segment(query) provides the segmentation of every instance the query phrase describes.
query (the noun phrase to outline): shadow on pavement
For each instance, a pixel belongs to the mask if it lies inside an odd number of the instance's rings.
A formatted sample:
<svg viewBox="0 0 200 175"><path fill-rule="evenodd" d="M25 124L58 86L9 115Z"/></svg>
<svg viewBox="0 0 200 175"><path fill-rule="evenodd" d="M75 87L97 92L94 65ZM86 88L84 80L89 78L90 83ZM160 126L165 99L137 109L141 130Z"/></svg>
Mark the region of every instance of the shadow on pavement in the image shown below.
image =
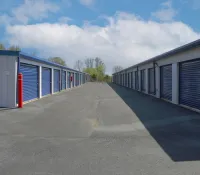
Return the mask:
<svg viewBox="0 0 200 175"><path fill-rule="evenodd" d="M123 100L132 110L137 116L151 135L168 155L172 160L177 162L182 161L195 161L200 160L200 115L194 112L178 106L139 92L135 91L131 89L120 86L110 83L109 85ZM157 123L157 125L152 125L153 122ZM159 126L159 122L161 123Z"/></svg>
<svg viewBox="0 0 200 175"><path fill-rule="evenodd" d="M17 107L15 108L6 108L0 107L0 111L5 111L9 110L18 109Z"/></svg>

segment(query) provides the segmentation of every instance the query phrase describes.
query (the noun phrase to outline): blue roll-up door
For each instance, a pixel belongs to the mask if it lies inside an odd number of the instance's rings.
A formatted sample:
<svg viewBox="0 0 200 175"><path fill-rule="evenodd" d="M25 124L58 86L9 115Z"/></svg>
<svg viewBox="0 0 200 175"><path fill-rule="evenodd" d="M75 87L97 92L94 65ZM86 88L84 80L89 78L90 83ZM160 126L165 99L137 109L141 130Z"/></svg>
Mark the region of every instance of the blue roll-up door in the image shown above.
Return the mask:
<svg viewBox="0 0 200 175"><path fill-rule="evenodd" d="M82 83L82 74L80 74L80 86Z"/></svg>
<svg viewBox="0 0 200 175"><path fill-rule="evenodd" d="M52 69L48 68L43 67L42 70L42 96L44 96L50 94L51 94L51 70Z"/></svg>
<svg viewBox="0 0 200 175"><path fill-rule="evenodd" d="M79 74L75 73L75 86L78 86L78 76L77 75Z"/></svg>
<svg viewBox="0 0 200 175"><path fill-rule="evenodd" d="M160 69L160 81L161 85L160 83L161 87L160 85L161 90L160 88L161 92L161 98L163 98L171 101L172 99L172 65L165 65L167 66L162 66Z"/></svg>
<svg viewBox="0 0 200 175"><path fill-rule="evenodd" d="M131 83L130 87L132 90L133 86L133 72L131 72L130 79L130 85Z"/></svg>
<svg viewBox="0 0 200 175"><path fill-rule="evenodd" d="M123 75L123 86L125 86L126 79L125 78L125 72Z"/></svg>
<svg viewBox="0 0 200 175"><path fill-rule="evenodd" d="M72 87L76 86L75 85L75 81L73 80L75 80L74 73L71 73L72 79Z"/></svg>
<svg viewBox="0 0 200 175"><path fill-rule="evenodd" d="M155 77L154 68L150 68L148 71L150 72L148 72L149 74L149 94L155 95Z"/></svg>
<svg viewBox="0 0 200 175"><path fill-rule="evenodd" d="M20 63L20 71L23 75L23 99L24 103L26 101L32 100L38 98L39 98L39 71L38 66L30 65L28 64Z"/></svg>
<svg viewBox="0 0 200 175"><path fill-rule="evenodd" d="M129 88L132 88L132 72L130 72L129 75Z"/></svg>
<svg viewBox="0 0 200 175"><path fill-rule="evenodd" d="M130 76L129 78L130 74L128 72L127 74L127 86L129 89L130 81Z"/></svg>
<svg viewBox="0 0 200 175"><path fill-rule="evenodd" d="M77 86L79 86L79 73L77 73Z"/></svg>
<svg viewBox="0 0 200 175"><path fill-rule="evenodd" d="M60 91L60 70L55 70L54 68L54 92L56 92Z"/></svg>
<svg viewBox="0 0 200 175"><path fill-rule="evenodd" d="M135 89L135 72L133 72L132 81L132 88Z"/></svg>
<svg viewBox="0 0 200 175"><path fill-rule="evenodd" d="M135 71L135 90L139 90L139 84L138 71Z"/></svg>
<svg viewBox="0 0 200 175"><path fill-rule="evenodd" d="M71 88L70 73L71 72L67 72L67 88Z"/></svg>
<svg viewBox="0 0 200 175"><path fill-rule="evenodd" d="M126 85L126 73L124 73L124 88Z"/></svg>
<svg viewBox="0 0 200 175"><path fill-rule="evenodd" d="M200 109L200 61L199 59L197 60L186 62L180 63L179 72L179 86L180 91L179 98L179 103L193 108Z"/></svg>
<svg viewBox="0 0 200 175"><path fill-rule="evenodd" d="M146 86L145 88L146 82L145 84L146 80L145 70L141 70L141 91L145 92L146 90Z"/></svg>
<svg viewBox="0 0 200 175"><path fill-rule="evenodd" d="M127 87L129 87L129 73L127 73Z"/></svg>
<svg viewBox="0 0 200 175"><path fill-rule="evenodd" d="M65 90L66 88L66 71L62 71L62 90Z"/></svg>

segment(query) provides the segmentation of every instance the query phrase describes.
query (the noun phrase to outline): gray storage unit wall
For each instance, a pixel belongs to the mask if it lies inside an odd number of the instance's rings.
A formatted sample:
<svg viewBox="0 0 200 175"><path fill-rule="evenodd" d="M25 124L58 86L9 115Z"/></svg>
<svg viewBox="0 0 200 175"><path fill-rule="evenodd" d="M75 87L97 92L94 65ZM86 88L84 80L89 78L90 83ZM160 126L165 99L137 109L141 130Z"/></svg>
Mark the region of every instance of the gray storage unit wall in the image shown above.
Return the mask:
<svg viewBox="0 0 200 175"><path fill-rule="evenodd" d="M54 69L54 92L56 92L60 91L60 70Z"/></svg>
<svg viewBox="0 0 200 175"><path fill-rule="evenodd" d="M160 70L160 97L164 99L170 100L171 102L172 98L172 65L170 64L171 65L166 65L161 67Z"/></svg>
<svg viewBox="0 0 200 175"><path fill-rule="evenodd" d="M20 63L20 71L23 75L23 100L24 102L29 101L34 99L39 98L39 67L37 66L28 64Z"/></svg>
<svg viewBox="0 0 200 175"><path fill-rule="evenodd" d="M145 81L146 83L146 77L145 70L141 70L141 91L144 92L146 91L146 86Z"/></svg>
<svg viewBox="0 0 200 175"><path fill-rule="evenodd" d="M179 68L179 103L183 105L198 109L199 111L200 109L200 59L196 59L196 60L185 62L180 63Z"/></svg>
<svg viewBox="0 0 200 175"><path fill-rule="evenodd" d="M42 67L42 96L45 96L51 94L51 70L50 68Z"/></svg>
<svg viewBox="0 0 200 175"><path fill-rule="evenodd" d="M17 56L12 56L0 55L0 107L10 108L14 108L16 106L16 102L17 92L16 94L17 87L16 89L17 81ZM9 52L8 50L7 52Z"/></svg>
<svg viewBox="0 0 200 175"><path fill-rule="evenodd" d="M148 84L149 89L148 90L149 92L148 93L152 95L155 95L155 69L154 68L150 68L149 70L148 68L148 81L149 79Z"/></svg>

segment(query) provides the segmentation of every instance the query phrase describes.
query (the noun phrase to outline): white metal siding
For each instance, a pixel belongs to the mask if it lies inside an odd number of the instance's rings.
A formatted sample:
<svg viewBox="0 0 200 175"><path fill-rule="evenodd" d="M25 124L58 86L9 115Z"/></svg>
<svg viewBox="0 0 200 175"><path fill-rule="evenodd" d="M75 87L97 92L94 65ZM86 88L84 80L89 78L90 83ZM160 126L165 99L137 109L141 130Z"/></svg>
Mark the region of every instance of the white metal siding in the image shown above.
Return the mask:
<svg viewBox="0 0 200 175"><path fill-rule="evenodd" d="M13 56L0 56L0 94L0 107L6 107L11 108L16 107L16 89L17 69L16 63L17 57Z"/></svg>

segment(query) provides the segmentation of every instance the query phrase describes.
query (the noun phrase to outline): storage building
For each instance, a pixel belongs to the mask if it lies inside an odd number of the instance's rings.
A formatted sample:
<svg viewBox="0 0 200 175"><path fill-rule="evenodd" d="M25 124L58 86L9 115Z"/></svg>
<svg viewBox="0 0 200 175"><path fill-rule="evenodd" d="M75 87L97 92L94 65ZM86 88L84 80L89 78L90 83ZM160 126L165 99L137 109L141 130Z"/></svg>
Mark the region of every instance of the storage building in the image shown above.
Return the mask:
<svg viewBox="0 0 200 175"><path fill-rule="evenodd" d="M200 39L193 42L180 47L145 61L138 64L132 66L114 74L113 75L113 82L119 85L123 86L160 98L196 111L200 111Z"/></svg>
<svg viewBox="0 0 200 175"><path fill-rule="evenodd" d="M74 70L64 66L36 57L28 55L19 51L15 51L1 50L0 53L0 107L5 107L12 108L17 106L18 98L18 93L17 89L18 85L17 77L18 73L23 73L23 99L24 103L30 102L30 101L41 98L45 96L59 92L85 83L91 79L88 74Z"/></svg>

